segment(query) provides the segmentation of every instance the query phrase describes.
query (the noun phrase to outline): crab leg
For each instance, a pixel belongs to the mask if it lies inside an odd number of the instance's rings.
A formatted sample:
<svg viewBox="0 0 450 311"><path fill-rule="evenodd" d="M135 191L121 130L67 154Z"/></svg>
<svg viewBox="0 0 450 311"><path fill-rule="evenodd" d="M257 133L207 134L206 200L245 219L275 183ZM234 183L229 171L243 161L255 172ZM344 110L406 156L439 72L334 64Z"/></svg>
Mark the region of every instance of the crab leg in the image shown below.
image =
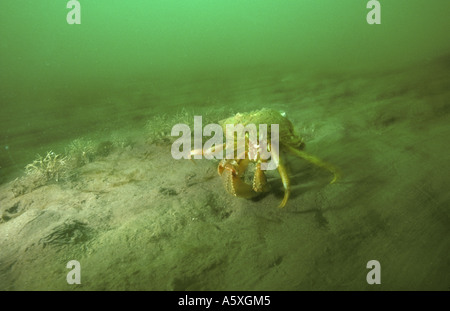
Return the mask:
<svg viewBox="0 0 450 311"><path fill-rule="evenodd" d="M286 204L289 198L290 192L290 182L286 169L284 165L280 163L278 166L278 171L281 177L284 188L284 196L282 201L279 205L278 207L281 208L283 208Z"/></svg>
<svg viewBox="0 0 450 311"><path fill-rule="evenodd" d="M340 175L339 171L337 168L330 164L321 160L320 159L305 152L294 148L288 145L283 144L284 149L285 148L293 154L300 158L301 158L309 162L325 169L331 172L334 176L331 182L329 183L331 184L335 182L339 179Z"/></svg>
<svg viewBox="0 0 450 311"><path fill-rule="evenodd" d="M197 155L205 155L203 156L209 155L214 152L224 151L223 150L225 144L221 144L223 145L215 145L211 148L206 149L208 150L199 149L195 149L190 152L190 156L191 156L190 160L192 161L192 156Z"/></svg>
<svg viewBox="0 0 450 311"><path fill-rule="evenodd" d="M278 208L283 208L286 204L289 198L290 192L290 180L287 173L286 168L283 162L284 162L279 156L279 155L276 150L276 149L271 147L271 158L278 162L277 164L277 168L281 178L283 184L284 190L284 196L282 201L279 205Z"/></svg>

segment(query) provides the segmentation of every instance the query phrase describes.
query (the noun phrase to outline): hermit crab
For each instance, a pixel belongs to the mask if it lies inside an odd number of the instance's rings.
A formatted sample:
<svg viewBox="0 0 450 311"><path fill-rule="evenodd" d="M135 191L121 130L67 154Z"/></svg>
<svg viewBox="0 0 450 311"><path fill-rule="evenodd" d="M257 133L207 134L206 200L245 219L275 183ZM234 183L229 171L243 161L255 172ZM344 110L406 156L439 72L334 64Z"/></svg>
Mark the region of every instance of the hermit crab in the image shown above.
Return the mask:
<svg viewBox="0 0 450 311"><path fill-rule="evenodd" d="M205 155L227 150L232 147L233 153L221 160L218 166L218 172L222 179L226 190L234 196L246 198L253 198L262 193L269 191L269 187L263 166L267 165L269 161L275 161L275 166L281 178L284 189L284 197L279 205L280 209L285 206L289 198L290 192L290 179L288 175L284 158L289 153L327 170L333 174L332 184L339 178L338 169L314 156L307 153L303 150L305 145L301 137L295 133L293 124L286 118L285 114L275 110L265 108L247 113L239 113L229 118L219 121L219 124L225 133L227 142L204 149L191 150L190 155ZM254 125L259 142L252 140L249 133L245 133L244 140L245 144L239 153L234 132L230 134L228 130L232 125L241 125L245 126ZM251 164L253 168L253 175L250 179L246 173ZM270 154L270 159L263 157L263 153ZM273 137L275 127L278 138ZM235 141L230 147L229 141ZM266 127L265 133L260 129ZM267 142L262 145L261 140Z"/></svg>

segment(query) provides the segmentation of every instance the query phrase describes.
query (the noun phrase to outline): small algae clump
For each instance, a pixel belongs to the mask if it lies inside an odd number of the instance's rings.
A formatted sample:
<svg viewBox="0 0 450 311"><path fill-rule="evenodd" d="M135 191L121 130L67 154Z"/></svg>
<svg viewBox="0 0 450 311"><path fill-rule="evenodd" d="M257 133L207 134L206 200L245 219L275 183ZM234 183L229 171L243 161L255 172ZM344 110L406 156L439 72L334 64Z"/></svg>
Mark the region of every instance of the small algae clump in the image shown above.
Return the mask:
<svg viewBox="0 0 450 311"><path fill-rule="evenodd" d="M148 142L151 144L156 144L161 145L168 144L172 143L174 139L171 135L171 131L172 127L176 124L185 124L189 125L193 124L193 120L194 114L186 109L182 109L182 110L174 115L163 114L157 115L152 118L148 120L145 127L148 134Z"/></svg>
<svg viewBox="0 0 450 311"><path fill-rule="evenodd" d="M195 112L184 108L172 115L164 114L157 115L147 121L146 125L147 141L151 144L155 144L164 145L173 143L177 137L171 137L171 131L174 125L179 124L186 124L191 128L191 132L193 135L194 116L202 116L202 124L204 125L212 123L217 123L217 121L234 112L230 109L212 109L210 108Z"/></svg>
<svg viewBox="0 0 450 311"><path fill-rule="evenodd" d="M85 139L81 137L80 139L76 139L72 141L66 149L66 155L70 162L71 166L76 167L80 167L84 165L93 161L95 156L95 147L94 143L90 140Z"/></svg>
<svg viewBox="0 0 450 311"><path fill-rule="evenodd" d="M111 133L110 138L110 143L111 141L113 147L116 148L120 149L124 149L131 146L132 147L135 143L130 136L124 134L120 132L116 131L116 132Z"/></svg>
<svg viewBox="0 0 450 311"><path fill-rule="evenodd" d="M45 181L53 180L58 181L67 177L69 169L68 161L69 157L54 153L53 151L49 151L45 157L38 155L37 159L32 162L25 167L26 174L29 176L31 175L36 176Z"/></svg>
<svg viewBox="0 0 450 311"><path fill-rule="evenodd" d="M110 141L104 141L100 143L99 143L96 149L96 154L101 157L106 157L113 151L114 147L114 143Z"/></svg>
<svg viewBox="0 0 450 311"><path fill-rule="evenodd" d="M131 139L126 136L115 133L112 137L113 141L109 141L95 142L87 138L78 138L69 143L65 149L65 154L58 154L52 151L47 152L46 156L37 155L36 159L31 163L25 166L25 175L13 181L12 191L16 197L32 191L51 182L58 182L74 181L79 175L80 171L79 169L99 158L107 157L114 149L123 149L132 145Z"/></svg>
<svg viewBox="0 0 450 311"><path fill-rule="evenodd" d="M38 155L36 159L25 167L25 171L26 175L15 180L13 186L12 190L15 196L21 195L46 184L51 181L57 181L68 179L71 175L71 166L69 163L69 157L54 153L53 151L48 151L45 157Z"/></svg>

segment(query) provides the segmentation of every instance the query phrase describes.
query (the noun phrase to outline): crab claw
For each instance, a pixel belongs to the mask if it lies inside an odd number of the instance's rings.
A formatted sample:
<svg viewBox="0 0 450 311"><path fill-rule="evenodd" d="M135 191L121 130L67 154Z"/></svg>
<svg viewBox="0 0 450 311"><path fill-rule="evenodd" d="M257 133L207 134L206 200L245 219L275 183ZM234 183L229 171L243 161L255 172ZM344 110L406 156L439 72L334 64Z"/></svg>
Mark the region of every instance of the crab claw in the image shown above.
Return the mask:
<svg viewBox="0 0 450 311"><path fill-rule="evenodd" d="M253 184L252 187L255 192L259 193L263 192L267 192L269 189L269 185L268 185L266 176L263 170L261 170L261 164L259 161L256 165L256 168L253 180Z"/></svg>
<svg viewBox="0 0 450 311"><path fill-rule="evenodd" d="M245 169L247 165L246 160L239 161L241 164L234 160L230 162L230 161L223 160L219 165L218 170L219 176L220 174L222 178L226 189L232 195L248 199L255 197L258 193L253 190L251 186L241 180L240 175Z"/></svg>

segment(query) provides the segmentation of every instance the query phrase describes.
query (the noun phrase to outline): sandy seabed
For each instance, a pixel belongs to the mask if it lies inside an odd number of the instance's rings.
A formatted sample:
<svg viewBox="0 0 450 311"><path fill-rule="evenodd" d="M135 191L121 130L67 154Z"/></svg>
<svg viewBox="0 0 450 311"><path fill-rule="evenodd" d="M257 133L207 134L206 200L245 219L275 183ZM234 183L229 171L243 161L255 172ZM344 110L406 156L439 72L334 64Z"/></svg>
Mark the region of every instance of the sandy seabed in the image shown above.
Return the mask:
<svg viewBox="0 0 450 311"><path fill-rule="evenodd" d="M339 167L343 177L335 184L329 184L329 173L291 156L286 156L292 181L292 195L285 209L276 208L284 194L277 172L268 173L271 192L255 200L237 199L226 192L216 171L217 161L203 160L174 160L170 153L170 144L151 144L140 131L130 133L133 142L78 168L76 178L66 181L51 182L21 194L13 194L13 180L0 186L0 290L448 290L450 285L450 243L448 153L450 88L449 61L443 60L395 71L368 75L305 76L297 73L281 74L275 79L264 77L225 86L228 94L234 94L232 103L217 101L243 111L265 107L283 110L305 139L307 151ZM81 264L81 285L68 285L66 263L75 259ZM381 265L381 285L368 285L366 263L377 259Z"/></svg>

